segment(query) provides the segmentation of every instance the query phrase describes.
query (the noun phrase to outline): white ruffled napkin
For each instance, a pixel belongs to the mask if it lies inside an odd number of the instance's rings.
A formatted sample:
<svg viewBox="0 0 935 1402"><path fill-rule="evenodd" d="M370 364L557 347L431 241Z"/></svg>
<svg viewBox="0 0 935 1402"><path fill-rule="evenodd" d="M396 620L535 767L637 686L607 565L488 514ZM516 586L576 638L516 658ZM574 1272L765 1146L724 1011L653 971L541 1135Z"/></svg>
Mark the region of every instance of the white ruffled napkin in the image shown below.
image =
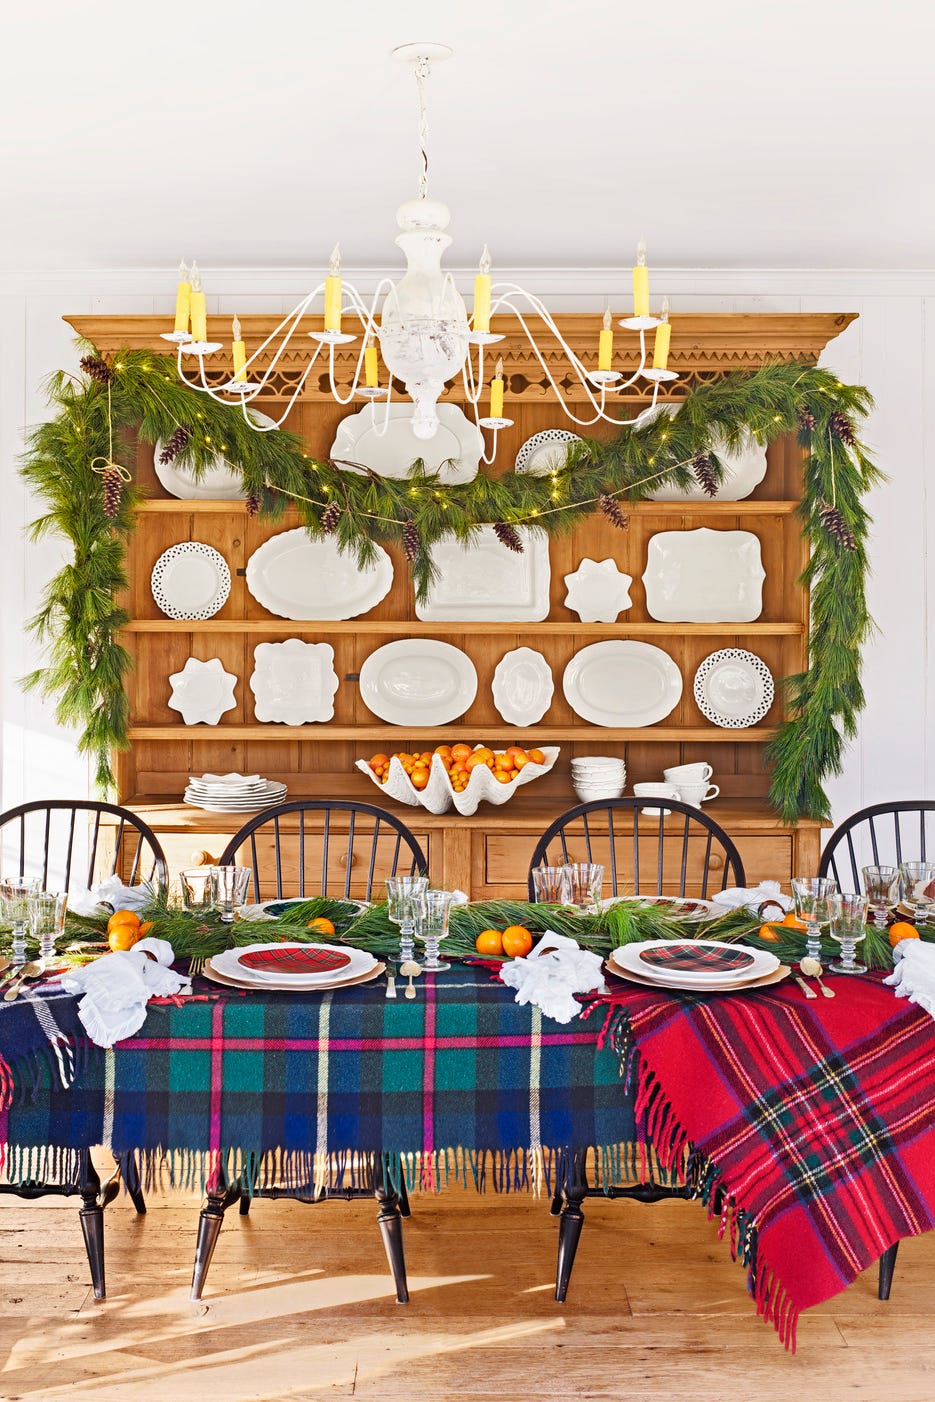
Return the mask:
<svg viewBox="0 0 935 1402"><path fill-rule="evenodd" d="M605 990L601 958L592 952L582 950L574 940L546 930L538 943L528 956L512 960L501 967L500 978L503 983L517 990L515 1002L519 1004L535 1003L544 1014L561 1023L567 1023L580 1014L581 1008L573 994Z"/></svg>
<svg viewBox="0 0 935 1402"><path fill-rule="evenodd" d="M911 999L935 1018L935 945L916 939L906 939L898 942L893 950L894 964L893 972L884 979L885 983L894 987L896 997Z"/></svg>
<svg viewBox="0 0 935 1402"><path fill-rule="evenodd" d="M729 910L733 910L745 906L753 915L768 918L770 914L768 906L776 905L785 913L792 908L792 898L782 893L778 881L765 881L755 888L728 888L719 892L712 897L713 901Z"/></svg>
<svg viewBox="0 0 935 1402"><path fill-rule="evenodd" d="M149 937L138 941L130 950L112 953L61 977L61 986L68 992L84 995L79 1004L78 1015L92 1041L106 1048L137 1031L145 1022L147 1001L153 996L168 996L190 987L189 978L170 969L175 954L167 941Z"/></svg>
<svg viewBox="0 0 935 1402"><path fill-rule="evenodd" d="M113 910L124 909L139 912L153 897L153 888L146 883L131 887L125 886L117 876L113 874L91 889L69 891L68 908L70 913L90 917L100 914L100 909L103 904L111 906Z"/></svg>

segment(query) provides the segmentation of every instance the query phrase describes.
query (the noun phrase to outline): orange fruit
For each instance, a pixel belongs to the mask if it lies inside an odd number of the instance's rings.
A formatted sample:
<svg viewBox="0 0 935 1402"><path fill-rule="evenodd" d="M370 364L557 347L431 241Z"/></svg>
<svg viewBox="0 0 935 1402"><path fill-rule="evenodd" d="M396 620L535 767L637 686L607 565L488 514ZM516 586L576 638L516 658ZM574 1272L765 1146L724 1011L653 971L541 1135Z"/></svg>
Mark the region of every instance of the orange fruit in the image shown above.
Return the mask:
<svg viewBox="0 0 935 1402"><path fill-rule="evenodd" d="M370 767L375 770L389 765L389 757L381 752L371 757L368 762Z"/></svg>
<svg viewBox="0 0 935 1402"><path fill-rule="evenodd" d="M113 952L121 952L129 950L137 941L139 937L137 928L126 923L122 923L115 926L108 934L108 944Z"/></svg>
<svg viewBox="0 0 935 1402"><path fill-rule="evenodd" d="M806 923L799 920L794 911L790 910L779 923L783 926L804 932L808 929Z"/></svg>
<svg viewBox="0 0 935 1402"><path fill-rule="evenodd" d="M426 788L429 781L429 771L423 767L415 767L411 775L411 782L416 790L422 790Z"/></svg>
<svg viewBox="0 0 935 1402"><path fill-rule="evenodd" d="M136 934L139 930L141 922L138 915L134 912L127 910L117 910L108 920L106 929L108 934L120 926L129 926Z"/></svg>
<svg viewBox="0 0 935 1402"><path fill-rule="evenodd" d="M502 936L503 952L513 958L525 957L531 950L533 946L533 936L525 926L513 925L505 929Z"/></svg>
<svg viewBox="0 0 935 1402"><path fill-rule="evenodd" d="M139 938L145 938L154 928L154 921L148 921L141 924L139 928L138 935Z"/></svg>
<svg viewBox="0 0 935 1402"><path fill-rule="evenodd" d="M472 747L462 742L460 742L451 747L451 755L456 760L466 760L472 753Z"/></svg>
<svg viewBox="0 0 935 1402"><path fill-rule="evenodd" d="M504 951L502 933L495 929L487 929L480 932L475 941L475 948L480 954L501 955Z"/></svg>
<svg viewBox="0 0 935 1402"><path fill-rule="evenodd" d="M901 940L906 939L920 938L919 931L911 923L904 921L898 921L889 927L888 935L891 946L895 947Z"/></svg>
<svg viewBox="0 0 935 1402"><path fill-rule="evenodd" d="M773 926L769 924L763 924L759 930L759 937L763 940L769 942L778 942L781 937L777 929Z"/></svg>
<svg viewBox="0 0 935 1402"><path fill-rule="evenodd" d="M325 917L320 916L314 918L308 922L306 928L317 933L327 935L335 935L335 927L333 923Z"/></svg>
<svg viewBox="0 0 935 1402"><path fill-rule="evenodd" d="M537 748L533 748L528 751L528 758L530 762L537 764L545 764L545 757L543 752Z"/></svg>
<svg viewBox="0 0 935 1402"><path fill-rule="evenodd" d="M518 771L531 762L530 756L524 753L521 753L514 756L513 760L514 766Z"/></svg>
<svg viewBox="0 0 935 1402"><path fill-rule="evenodd" d="M502 784L506 785L511 783L514 776L513 771L506 771L502 769L493 769L493 775L494 779Z"/></svg>

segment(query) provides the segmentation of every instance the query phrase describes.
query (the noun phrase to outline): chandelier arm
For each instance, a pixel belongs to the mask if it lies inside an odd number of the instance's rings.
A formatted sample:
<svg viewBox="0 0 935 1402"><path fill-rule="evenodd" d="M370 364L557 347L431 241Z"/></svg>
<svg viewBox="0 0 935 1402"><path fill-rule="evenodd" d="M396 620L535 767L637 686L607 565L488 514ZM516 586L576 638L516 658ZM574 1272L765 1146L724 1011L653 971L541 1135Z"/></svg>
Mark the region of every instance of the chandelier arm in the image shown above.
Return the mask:
<svg viewBox="0 0 935 1402"><path fill-rule="evenodd" d="M286 333L282 343L261 378L252 388L251 392L240 396L241 406L253 401L262 391L270 380L272 373L296 329L309 304L321 290L321 286L311 293L289 312L244 365L245 371L291 320L292 324ZM183 366L183 348L180 344L177 357L179 378L189 387L208 395L218 403L231 407L233 402L207 383L204 372L204 357L199 355L201 383L187 378Z"/></svg>
<svg viewBox="0 0 935 1402"><path fill-rule="evenodd" d="M245 419L256 432L267 433L282 427L302 393L309 376L322 349L322 343L318 343L293 392L280 418L268 426L254 422L247 418L247 404L243 403L241 407Z"/></svg>

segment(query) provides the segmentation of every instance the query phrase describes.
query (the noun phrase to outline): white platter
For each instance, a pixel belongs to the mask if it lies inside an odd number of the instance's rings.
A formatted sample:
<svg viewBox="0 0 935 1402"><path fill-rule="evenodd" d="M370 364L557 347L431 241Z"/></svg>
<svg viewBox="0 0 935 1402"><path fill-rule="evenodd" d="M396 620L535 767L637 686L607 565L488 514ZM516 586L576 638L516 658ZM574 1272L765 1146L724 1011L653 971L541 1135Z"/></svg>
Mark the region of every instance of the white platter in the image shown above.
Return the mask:
<svg viewBox="0 0 935 1402"><path fill-rule="evenodd" d="M653 645L633 640L610 640L585 646L572 657L563 674L563 690L567 700L577 715L588 722L607 727L641 727L651 725L665 718L677 705L682 693L682 679L678 668L668 653Z"/></svg>
<svg viewBox="0 0 935 1402"><path fill-rule="evenodd" d="M548 662L542 654L526 646L509 651L503 656L496 667L492 682L492 694L495 706L504 721L517 726L527 726L540 721L549 708L554 691L554 681Z"/></svg>
<svg viewBox="0 0 935 1402"><path fill-rule="evenodd" d="M340 682L334 668L334 649L328 643L307 643L299 639L292 638L278 643L261 643L254 648L255 668L250 679L250 685L255 697L255 717L260 722L280 722L293 725L331 720L334 715L334 697Z"/></svg>
<svg viewBox="0 0 935 1402"><path fill-rule="evenodd" d="M633 577L620 571L615 561L609 558L599 561L585 557L580 563L577 570L564 576L567 592L564 603L566 608L578 613L581 622L614 622L620 613L630 608L633 602L628 591Z"/></svg>
<svg viewBox="0 0 935 1402"><path fill-rule="evenodd" d="M236 708L234 693L237 679L234 674L227 673L219 658L203 661L190 656L180 672L170 675L171 692L167 706L181 713L185 725L201 723L217 725L223 713Z"/></svg>
<svg viewBox="0 0 935 1402"><path fill-rule="evenodd" d="M395 403L388 406L372 405L348 416L340 422L329 454L342 470L358 472L368 469L385 478L408 478L414 463L422 459L426 473L437 473L441 481L448 484L467 483L475 478L484 449L483 433L456 405L445 403L437 405L439 425L434 437L427 440L417 438L412 430L413 403Z"/></svg>
<svg viewBox="0 0 935 1402"><path fill-rule="evenodd" d="M701 712L715 724L723 728L744 728L754 725L765 717L773 702L775 691L774 681L769 668L761 658L743 649L729 648L716 651L704 659L696 672L693 685L693 694Z"/></svg>
<svg viewBox="0 0 935 1402"><path fill-rule="evenodd" d="M214 465L206 468L199 481L195 481L190 467L177 461L161 465L159 458L163 445L160 440L155 443L154 454L155 472L160 483L172 496L186 500L244 499L248 494L243 487L239 468L231 465L220 455L216 457ZM272 429L276 422L258 411L250 411L254 421Z"/></svg>
<svg viewBox="0 0 935 1402"><path fill-rule="evenodd" d="M759 538L750 531L701 529L659 532L650 538L643 580L648 615L655 620L669 622L749 622L758 618L762 610L762 587L764 576Z"/></svg>
<svg viewBox="0 0 935 1402"><path fill-rule="evenodd" d="M272 613L291 620L338 620L352 618L367 612L385 597L393 583L393 565L383 548L376 546L376 562L365 571L360 568L353 554L340 552L337 543L330 538L314 539L301 527L272 536L250 556L246 568L246 585L253 598Z"/></svg>
<svg viewBox="0 0 935 1402"><path fill-rule="evenodd" d="M713 450L724 468L724 478L714 497L709 497L698 483L684 489L670 484L658 487L647 494L647 499L661 501L698 501L717 500L732 501L747 498L764 479L767 469L767 447L758 443L748 434L741 449L733 450L714 444ZM655 418L664 413L674 418L681 406L668 403L642 412L634 426L637 431L653 422Z"/></svg>
<svg viewBox="0 0 935 1402"><path fill-rule="evenodd" d="M374 714L391 724L414 727L443 725L460 717L474 701L477 690L477 673L469 657L459 649L445 642L428 638L396 640L377 649L366 658L360 670L360 693L365 704Z"/></svg>
<svg viewBox="0 0 935 1402"><path fill-rule="evenodd" d="M425 621L542 621L549 613L550 567L548 538L541 532L520 527L516 529L524 547L522 555L510 550L499 541L492 526L481 526L470 545L446 538L433 545L431 553L438 575L424 604L416 603L416 616Z"/></svg>
<svg viewBox="0 0 935 1402"><path fill-rule="evenodd" d="M218 613L230 594L231 576L227 563L217 550L201 542L189 541L172 546L160 555L153 568L151 579L152 594L157 605L168 617L181 620L207 619Z"/></svg>
<svg viewBox="0 0 935 1402"><path fill-rule="evenodd" d="M554 766L560 752L560 747L541 746L544 764L529 763L522 768L515 779L507 785L499 783L486 765L478 765L472 770L466 787L459 792L454 790L440 755L433 753L427 785L423 790L417 790L396 756L391 757L386 784L382 784L365 760L355 761L355 767L368 776L386 796L411 806L422 806L432 813L441 814L453 808L461 815L472 815L482 801L501 807L520 788L546 773Z"/></svg>
<svg viewBox="0 0 935 1402"><path fill-rule="evenodd" d="M538 476L545 476L555 469L564 465L569 444L581 442L580 436L564 429L549 429L535 434L522 445L515 460L514 471L519 474Z"/></svg>

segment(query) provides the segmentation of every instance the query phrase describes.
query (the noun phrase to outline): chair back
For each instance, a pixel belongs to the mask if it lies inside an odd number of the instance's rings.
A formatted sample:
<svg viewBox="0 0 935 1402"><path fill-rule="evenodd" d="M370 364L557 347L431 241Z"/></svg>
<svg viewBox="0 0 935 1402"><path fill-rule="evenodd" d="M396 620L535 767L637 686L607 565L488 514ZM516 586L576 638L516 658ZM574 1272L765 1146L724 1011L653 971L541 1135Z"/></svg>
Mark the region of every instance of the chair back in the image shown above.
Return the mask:
<svg viewBox="0 0 935 1402"><path fill-rule="evenodd" d="M864 808L844 820L832 833L821 856L818 875L835 877L839 890L863 892L862 867L870 865L899 865L902 861L935 860L935 801L918 799L882 803Z"/></svg>
<svg viewBox="0 0 935 1402"><path fill-rule="evenodd" d="M91 888L106 876L117 874L128 886L147 881L165 890L168 885L168 867L163 849L153 830L138 815L122 807L99 801L54 799L28 802L0 814L0 850L3 875L40 876L44 888L68 890L77 887Z"/></svg>
<svg viewBox="0 0 935 1402"><path fill-rule="evenodd" d="M536 899L532 870L539 865L561 865L571 862L594 862L604 866L604 892L615 895L634 894L707 897L708 892L747 884L742 861L734 842L718 824L697 808L672 799L637 797L593 801L573 807L560 815L541 836L532 855L528 879L530 900Z"/></svg>
<svg viewBox="0 0 935 1402"><path fill-rule="evenodd" d="M427 861L418 839L398 818L380 807L355 801L299 800L271 808L253 818L233 836L219 859L219 865L238 864L251 867L254 900L317 895L370 900L375 886L382 897L384 878L399 874L428 875Z"/></svg>

